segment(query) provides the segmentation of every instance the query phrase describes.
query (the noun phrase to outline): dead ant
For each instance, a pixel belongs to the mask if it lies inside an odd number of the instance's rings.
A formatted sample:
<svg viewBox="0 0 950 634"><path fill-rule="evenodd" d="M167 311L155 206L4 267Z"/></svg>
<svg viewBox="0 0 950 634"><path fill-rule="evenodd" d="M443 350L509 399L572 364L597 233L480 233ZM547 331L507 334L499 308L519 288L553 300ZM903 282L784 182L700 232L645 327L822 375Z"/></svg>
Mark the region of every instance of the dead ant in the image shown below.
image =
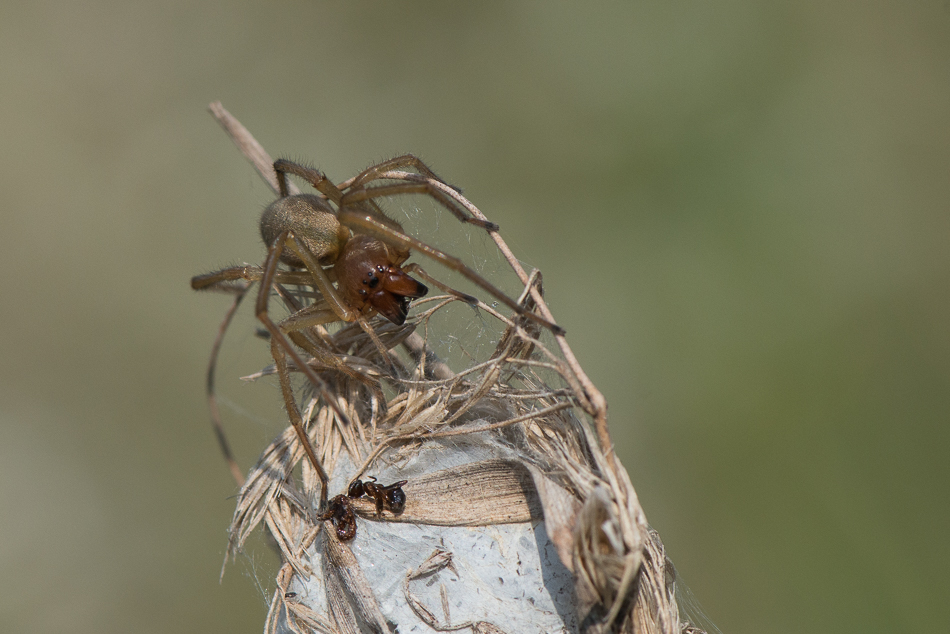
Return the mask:
<svg viewBox="0 0 950 634"><path fill-rule="evenodd" d="M359 498L365 494L368 498L375 500L377 516L381 515L384 507L396 515L403 512L406 500L406 496L401 487L408 482L403 480L387 486L376 484L376 477L368 476L372 481L364 482L358 479L351 483L348 490L348 497L353 498Z"/></svg>
<svg viewBox="0 0 950 634"><path fill-rule="evenodd" d="M381 515L384 507L396 515L403 512L405 506L406 496L401 487L409 481L403 480L387 486L376 484L376 477L368 476L372 481L364 482L358 479L351 483L346 494L337 495L330 500L324 513L317 517L322 521L331 520L334 524L338 538L342 541L348 541L354 539L356 532L356 523L351 501L364 495L375 500L377 516Z"/></svg>
<svg viewBox="0 0 950 634"><path fill-rule="evenodd" d="M233 290L235 281L260 281L255 313L270 335L272 352L288 415L321 483L321 500L326 501L328 478L308 438L294 396L289 371L288 357L316 388L342 421L349 421L328 390L327 384L298 352L298 347L311 354L316 360L367 384L381 397L379 385L346 365L316 336L311 335L311 328L337 321L358 322L385 355L385 348L366 320L376 312L397 325L405 323L410 300L426 295L428 288L408 275L412 272L451 295L475 305L478 300L439 283L415 263L405 264L413 249L456 271L523 316L550 329L556 335L565 334L562 328L519 305L459 259L404 233L400 224L386 216L374 199L400 194L426 194L463 221L494 233L499 227L466 211L473 207L457 190L445 183L417 157L408 154L377 164L337 186L315 169L282 159L274 162L280 197L264 210L259 229L269 251L262 267L232 267L192 278L192 288ZM310 286L317 290L322 298L308 306L299 306L282 288L283 283ZM275 324L267 307L273 287L295 308L293 314ZM287 173L308 181L320 194L289 195ZM345 501L339 500L333 516L338 519L338 531L350 531ZM280 262L299 270L279 270ZM377 180L390 183L366 187Z"/></svg>
<svg viewBox="0 0 950 634"><path fill-rule="evenodd" d="M342 541L348 541L354 539L356 532L356 525L355 516L350 505L351 498L346 495L337 495L329 501L326 510L319 518L321 521L332 520L336 529L337 537Z"/></svg>

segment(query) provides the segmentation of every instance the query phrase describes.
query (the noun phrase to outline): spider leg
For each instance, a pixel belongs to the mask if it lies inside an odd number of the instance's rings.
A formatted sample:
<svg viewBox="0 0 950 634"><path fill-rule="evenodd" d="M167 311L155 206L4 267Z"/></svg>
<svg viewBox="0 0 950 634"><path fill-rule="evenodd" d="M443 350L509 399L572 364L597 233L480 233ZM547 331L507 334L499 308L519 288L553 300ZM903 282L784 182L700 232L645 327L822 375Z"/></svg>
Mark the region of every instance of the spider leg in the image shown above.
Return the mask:
<svg viewBox="0 0 950 634"><path fill-rule="evenodd" d="M288 327L288 321L298 313L305 315L325 309L329 310L325 301L320 293L314 287L311 279L306 284L297 286L296 291L292 293L281 284L275 284L275 290L291 313L279 324L293 342L316 357L319 353L313 353L311 349L321 350L334 355L340 353L335 348L334 343L328 332L318 324L314 324L307 327L297 328L292 325ZM302 297L310 297L314 303L304 306L298 300Z"/></svg>
<svg viewBox="0 0 950 634"><path fill-rule="evenodd" d="M326 501L328 493L329 479L321 463L317 457L304 427L301 414L296 404L291 383L286 353L280 346L275 338L272 338L271 345L272 356L274 358L282 394L285 402L285 406L299 440L303 446L306 453L321 482L321 504Z"/></svg>
<svg viewBox="0 0 950 634"><path fill-rule="evenodd" d="M477 298L453 289L436 279L425 271L421 266L416 263L410 263L403 266L402 271L409 273L414 273L447 294L451 295L475 308L477 307L478 302Z"/></svg>
<svg viewBox="0 0 950 634"><path fill-rule="evenodd" d="M556 335L563 335L565 332L563 328L526 309L513 300L459 259L406 234L396 231L369 215L346 208L341 208L339 215L340 223L377 238L398 248L417 251L459 273L499 300L520 315L533 321L549 329Z"/></svg>
<svg viewBox="0 0 950 634"><path fill-rule="evenodd" d="M307 336L309 330L315 326L340 321L332 310L325 308L318 308L312 311L312 306L304 308L281 321L278 325L297 346L305 350L314 357L316 361L324 365L329 369L337 371L364 384L373 391L374 395L385 411L386 405L386 400L378 381L354 369L326 347L326 343Z"/></svg>
<svg viewBox="0 0 950 634"><path fill-rule="evenodd" d="M344 307L334 288L332 292L320 293L324 297L336 297L338 306L342 316L330 308L301 307L297 303L290 307L295 312L277 325L300 347L306 350L319 361L330 368L335 369L369 386L373 390L381 403L386 403L377 382L361 373L355 371L331 353L323 349L300 332L310 327L342 320L355 320L350 311ZM261 280L264 271L258 266L237 266L194 277L191 282L194 289L201 290L211 290L244 293L247 288L238 281L256 282ZM273 284L280 290L282 284L293 284L320 288L315 283L314 276L305 271L283 271L278 269L274 274ZM213 394L210 394L213 421L220 420L214 416L217 409ZM328 288L332 288L332 285L321 267L317 266ZM281 293L285 303L292 301L287 293ZM309 252L301 247L294 252L299 251ZM233 474L236 468L229 462Z"/></svg>
<svg viewBox="0 0 950 634"><path fill-rule="evenodd" d="M196 276L191 279L191 286L193 290L210 290L232 292L240 292L245 285L239 282L251 282L260 280L261 272L259 267L248 265L227 268Z"/></svg>
<svg viewBox="0 0 950 634"><path fill-rule="evenodd" d="M369 337L379 352L382 358L389 367L390 372L393 377L399 376L399 372L392 359L387 348L370 324L368 320L361 316L356 320L361 328Z"/></svg>
<svg viewBox="0 0 950 634"><path fill-rule="evenodd" d="M279 187L279 193L281 197L286 197L289 192L286 179L288 173L299 177L306 181L330 200L338 205L343 193L319 170L284 159L279 159L274 162L273 166L277 176Z"/></svg>
<svg viewBox="0 0 950 634"><path fill-rule="evenodd" d="M310 442L294 397L287 364L287 357L293 360L296 365L319 391L326 402L344 423L349 425L349 420L329 391L327 385L305 361L281 329L268 315L268 301L282 250L292 236L290 231L283 231L270 248L263 270L263 274L257 300L255 314L271 335L272 351L281 385L286 407L293 426L309 458L321 481L322 493L321 501L325 501L327 496L328 478Z"/></svg>
<svg viewBox="0 0 950 634"><path fill-rule="evenodd" d="M219 445L233 477L239 487L243 487L245 479L235 458L234 457L227 439L217 402L215 384L215 378L218 357L223 339L233 317L250 287L250 284L245 284L243 288L237 293L221 324L217 335L213 344L208 366L206 381L206 391L212 423Z"/></svg>
<svg viewBox="0 0 950 634"><path fill-rule="evenodd" d="M332 309L320 304L314 304L309 306L299 309L280 322L281 328L286 332L296 331L304 329L340 321L339 317Z"/></svg>
<svg viewBox="0 0 950 634"><path fill-rule="evenodd" d="M401 194L424 194L430 196L451 212L462 222L472 224L488 231L497 231L499 227L495 223L475 217L466 213L457 200L458 192L443 182L420 175L406 172L389 172L379 175L380 179L391 178L386 174L399 175L404 182L365 188L352 189L343 195L340 205L341 209L358 203L376 198Z"/></svg>
<svg viewBox="0 0 950 634"><path fill-rule="evenodd" d="M191 285L194 290L207 290L233 292L239 293L244 291L244 285L234 283L241 281L252 282L260 281L264 271L259 267L251 265L230 267L209 273L192 277ZM310 275L302 271L284 271L278 270L275 274L275 282L281 284L310 284L312 280Z"/></svg>
<svg viewBox="0 0 950 634"><path fill-rule="evenodd" d="M422 176L445 184L444 180L439 177L419 158L411 154L406 154L379 163L368 168L356 176L338 185L339 189L344 190L363 186L367 182L380 179L382 174L391 170L408 167L413 168Z"/></svg>
<svg viewBox="0 0 950 634"><path fill-rule="evenodd" d="M356 320L358 316L356 312L347 307L329 278L326 272L311 252L292 232L288 231L286 241L287 245L306 266L312 277L312 281L329 305L339 321L351 322Z"/></svg>

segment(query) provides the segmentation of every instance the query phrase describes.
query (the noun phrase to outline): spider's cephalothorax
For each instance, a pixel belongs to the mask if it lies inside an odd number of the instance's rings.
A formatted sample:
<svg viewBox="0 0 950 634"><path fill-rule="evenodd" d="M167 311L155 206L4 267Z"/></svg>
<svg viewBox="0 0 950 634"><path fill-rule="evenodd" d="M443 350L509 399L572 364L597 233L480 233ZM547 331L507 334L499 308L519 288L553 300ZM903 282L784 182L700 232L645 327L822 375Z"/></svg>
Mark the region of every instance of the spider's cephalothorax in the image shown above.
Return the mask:
<svg viewBox="0 0 950 634"><path fill-rule="evenodd" d="M344 301L364 314L374 309L394 324L402 325L406 319L410 300L425 296L429 289L405 273L400 267L400 259L390 246L370 236L356 235L347 242L334 267Z"/></svg>

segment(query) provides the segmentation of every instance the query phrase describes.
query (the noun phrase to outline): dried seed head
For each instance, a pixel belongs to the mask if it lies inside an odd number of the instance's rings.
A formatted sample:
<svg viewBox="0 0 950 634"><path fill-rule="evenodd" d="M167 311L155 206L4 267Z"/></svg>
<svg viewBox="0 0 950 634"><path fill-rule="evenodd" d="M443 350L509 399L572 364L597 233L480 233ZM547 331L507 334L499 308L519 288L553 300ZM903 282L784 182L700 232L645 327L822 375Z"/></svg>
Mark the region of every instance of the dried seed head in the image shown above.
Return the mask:
<svg viewBox="0 0 950 634"><path fill-rule="evenodd" d="M242 489L231 527L230 554L239 549L256 525L265 520L283 560L267 630L358 631L363 623L379 631L425 626L439 630L469 628L475 632L565 631L680 632L682 628L661 542L649 529L628 476L613 453L606 426L606 403L576 361L560 330L542 328L552 320L542 296L539 273L527 275L498 233L489 234L524 286L513 317L479 301L480 319L498 326L497 344L484 355L469 354L466 365L452 369L436 355L430 342L460 331L440 332L436 327L444 313L468 295L448 293L415 301L413 314L389 321L363 319L331 332L306 325L287 331L307 367L288 363L289 372L304 376L305 398L295 404L334 498L323 508L320 477L305 454L299 434L291 426L267 447ZM335 186L362 205L376 202L360 190L361 180L428 187L426 194L483 227L496 228L455 189L437 184L428 168L396 169L385 163ZM292 313L324 310L319 289L287 272L275 282L279 300ZM250 135L217 104L212 109L244 146L261 150L247 154L268 177L268 159Z"/></svg>

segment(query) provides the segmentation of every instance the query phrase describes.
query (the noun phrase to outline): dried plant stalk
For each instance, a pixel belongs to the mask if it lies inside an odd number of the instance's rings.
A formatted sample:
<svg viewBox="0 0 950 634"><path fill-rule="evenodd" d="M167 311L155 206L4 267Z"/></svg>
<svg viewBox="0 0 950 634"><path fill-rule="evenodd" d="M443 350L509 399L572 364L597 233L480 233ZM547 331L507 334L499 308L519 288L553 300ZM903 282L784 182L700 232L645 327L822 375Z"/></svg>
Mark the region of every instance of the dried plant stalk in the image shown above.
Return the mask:
<svg viewBox="0 0 950 634"><path fill-rule="evenodd" d="M699 630L680 618L674 593L674 575L658 535L649 528L631 482L611 447L604 398L580 367L563 334L552 334L518 313L510 317L479 301L478 309L500 332L492 353L454 372L429 346L445 335L439 317L459 300L453 294L416 300L414 313L402 327L377 319L368 324L347 324L334 332L319 326L296 331L291 338L304 349L318 345L327 353L307 363L323 380L319 391L305 379L299 407L317 457L330 477L330 491L345 492L349 482L372 473L382 482L405 479L406 509L396 515L364 498L351 500L359 529L353 542L338 540L333 523L320 517L319 482L294 429L289 426L263 453L243 485L230 530L229 556L241 549L251 531L263 520L274 537L284 561L264 631L362 632L419 631L525 632L530 631L679 633ZM269 185L278 191L272 160L250 134L217 102L210 110ZM519 304L553 323L542 293L540 273L526 273L496 230L488 233L523 286ZM321 298L307 276L284 271L271 291L292 312ZM393 182L420 182L424 175L395 169L384 176ZM488 220L468 199L453 191L452 197L474 218ZM261 280L260 268L248 267L247 280ZM302 368L289 364L288 370L300 377ZM243 295L246 284L229 289Z"/></svg>

